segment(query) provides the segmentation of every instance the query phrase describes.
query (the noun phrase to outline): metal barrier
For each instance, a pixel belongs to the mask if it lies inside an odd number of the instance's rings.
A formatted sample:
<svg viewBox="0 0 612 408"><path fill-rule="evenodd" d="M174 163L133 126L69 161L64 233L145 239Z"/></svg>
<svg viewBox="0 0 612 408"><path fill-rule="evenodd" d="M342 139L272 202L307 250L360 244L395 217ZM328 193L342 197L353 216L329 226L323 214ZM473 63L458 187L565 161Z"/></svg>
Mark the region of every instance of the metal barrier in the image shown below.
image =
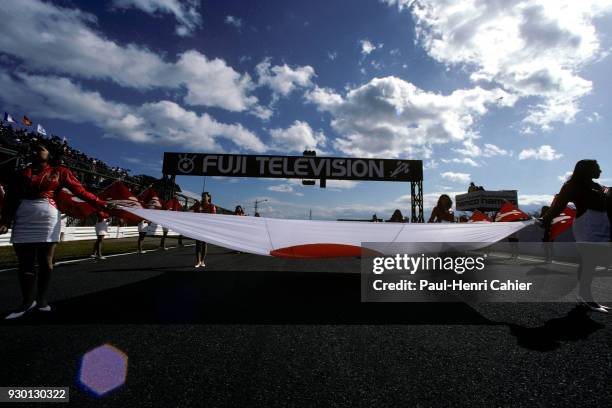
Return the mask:
<svg viewBox="0 0 612 408"><path fill-rule="evenodd" d="M66 227L64 231L64 236L62 242L70 241L89 240L96 240L96 235L94 226L88 226L86 227ZM139 235L137 226L124 227L110 226L108 229L108 234L106 235L106 239L111 239L135 237ZM157 236L161 237L163 233L162 227L157 225L152 224L147 229L147 236ZM6 234L0 235L0 246L5 246L10 245L10 240L11 230ZM177 236L178 234L172 231L168 231L168 236Z"/></svg>

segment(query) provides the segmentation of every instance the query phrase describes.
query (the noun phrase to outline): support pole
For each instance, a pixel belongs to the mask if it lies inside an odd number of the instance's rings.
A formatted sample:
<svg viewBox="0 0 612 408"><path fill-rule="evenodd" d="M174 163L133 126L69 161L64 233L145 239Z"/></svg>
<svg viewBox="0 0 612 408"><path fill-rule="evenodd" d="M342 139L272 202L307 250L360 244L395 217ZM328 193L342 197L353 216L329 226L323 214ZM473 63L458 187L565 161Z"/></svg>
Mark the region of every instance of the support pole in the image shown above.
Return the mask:
<svg viewBox="0 0 612 408"><path fill-rule="evenodd" d="M411 223L424 223L423 198L423 186L422 181L411 182Z"/></svg>
<svg viewBox="0 0 612 408"><path fill-rule="evenodd" d="M168 177L166 173L163 173L162 176L162 181L161 186L160 197L165 203L166 197L167 187L167 183Z"/></svg>
<svg viewBox="0 0 612 408"><path fill-rule="evenodd" d="M174 174L173 173L170 179L171 185L171 193L169 197L168 197L166 201L171 199L174 198L175 194L175 189L176 185L175 181L176 175Z"/></svg>

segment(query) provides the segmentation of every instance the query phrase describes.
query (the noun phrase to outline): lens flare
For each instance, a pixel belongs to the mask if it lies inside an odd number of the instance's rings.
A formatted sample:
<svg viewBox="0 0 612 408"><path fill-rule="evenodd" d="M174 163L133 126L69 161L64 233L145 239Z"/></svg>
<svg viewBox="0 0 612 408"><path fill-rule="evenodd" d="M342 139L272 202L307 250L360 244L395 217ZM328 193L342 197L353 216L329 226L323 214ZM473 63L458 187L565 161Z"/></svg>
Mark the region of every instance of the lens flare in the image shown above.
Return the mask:
<svg viewBox="0 0 612 408"><path fill-rule="evenodd" d="M109 344L104 344L85 353L82 358L79 374L79 383L88 391L97 396L101 396L117 388L125 383L127 374L128 362L128 356L120 350Z"/></svg>

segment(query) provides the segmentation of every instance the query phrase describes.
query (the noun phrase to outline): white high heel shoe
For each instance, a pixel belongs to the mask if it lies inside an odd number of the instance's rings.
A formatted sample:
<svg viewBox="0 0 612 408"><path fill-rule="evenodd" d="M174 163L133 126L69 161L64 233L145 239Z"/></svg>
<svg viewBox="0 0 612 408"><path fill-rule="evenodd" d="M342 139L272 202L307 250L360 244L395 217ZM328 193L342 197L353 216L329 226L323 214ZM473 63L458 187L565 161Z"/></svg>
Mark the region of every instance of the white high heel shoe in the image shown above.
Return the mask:
<svg viewBox="0 0 612 408"><path fill-rule="evenodd" d="M609 313L609 307L601 305L599 303L592 301L588 301L584 300L581 296L577 296L577 302L578 304L587 308L592 311L602 313Z"/></svg>
<svg viewBox="0 0 612 408"><path fill-rule="evenodd" d="M21 317L36 306L36 301L33 301L31 305L26 309L22 311L14 312L11 313L4 318L5 320L9 320L16 319Z"/></svg>

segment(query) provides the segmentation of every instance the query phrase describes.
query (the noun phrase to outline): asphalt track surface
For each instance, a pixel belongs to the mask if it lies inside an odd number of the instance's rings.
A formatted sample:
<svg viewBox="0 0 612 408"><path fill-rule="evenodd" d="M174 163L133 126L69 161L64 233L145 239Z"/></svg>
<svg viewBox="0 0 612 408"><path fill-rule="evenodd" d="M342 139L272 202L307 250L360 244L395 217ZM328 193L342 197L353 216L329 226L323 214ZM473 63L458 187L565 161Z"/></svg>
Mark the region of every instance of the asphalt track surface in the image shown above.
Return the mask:
<svg viewBox="0 0 612 408"><path fill-rule="evenodd" d="M192 268L193 247L62 265L55 269L50 299L55 310L49 315L33 314L19 321L0 324L0 386L70 386L71 406L139 407L294 406L467 406L471 407L516 406L612 406L612 316L589 314L569 303L510 304L420 303L360 303L359 260L294 261L240 254L219 248L211 248L205 269ZM107 342L126 353L130 361L125 385L101 397L93 397L76 383L82 354ZM8 310L20 302L15 272L0 272L0 310Z"/></svg>

